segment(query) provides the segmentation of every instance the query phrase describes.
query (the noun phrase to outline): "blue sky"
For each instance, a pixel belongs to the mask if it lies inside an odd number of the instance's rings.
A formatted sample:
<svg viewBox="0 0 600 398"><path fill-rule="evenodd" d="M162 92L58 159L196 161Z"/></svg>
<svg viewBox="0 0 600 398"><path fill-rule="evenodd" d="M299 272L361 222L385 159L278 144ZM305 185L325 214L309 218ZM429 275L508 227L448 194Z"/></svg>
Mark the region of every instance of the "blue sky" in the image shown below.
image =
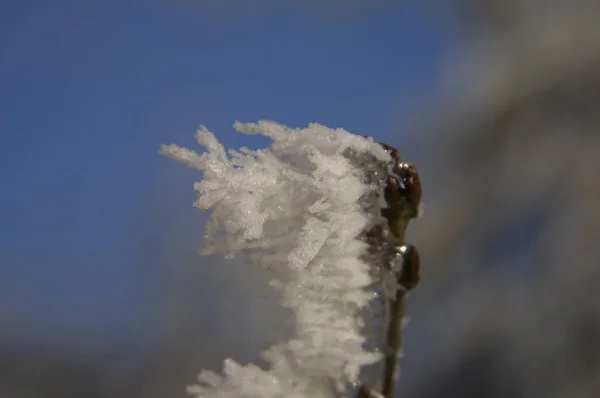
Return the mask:
<svg viewBox="0 0 600 398"><path fill-rule="evenodd" d="M296 127L315 122L399 143L401 121L412 113L414 103L435 95L441 60L453 35L448 20L412 2L402 6L339 8L310 5L293 9L274 9L269 1L258 1L252 10L242 9L238 1L224 1L222 6L208 7L201 1L167 1L116 0L94 1L58 0L52 2L24 0L4 3L0 19L0 227L0 328L36 338L58 336L117 336L132 333L131 318L146 318L138 327L152 329L152 305L161 305L161 279L169 273L165 252L181 250L187 256L199 246L204 216L191 207L194 196L191 183L200 176L157 155L160 143L176 143L195 148L193 136L198 124L206 124L228 146L260 146L266 143L233 133L232 122L270 119ZM182 230L190 233L180 239Z"/></svg>

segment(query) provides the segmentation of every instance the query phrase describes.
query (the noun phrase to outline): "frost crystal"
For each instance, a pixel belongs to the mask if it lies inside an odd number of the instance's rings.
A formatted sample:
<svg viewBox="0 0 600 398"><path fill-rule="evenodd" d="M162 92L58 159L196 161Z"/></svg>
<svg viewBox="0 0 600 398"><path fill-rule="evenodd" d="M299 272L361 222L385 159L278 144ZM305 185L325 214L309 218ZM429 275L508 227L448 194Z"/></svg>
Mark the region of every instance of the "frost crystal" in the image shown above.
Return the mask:
<svg viewBox="0 0 600 398"><path fill-rule="evenodd" d="M161 153L179 162L202 171L205 178L194 185L200 196L194 205L201 209L212 209L212 214L207 226L204 253L246 254L253 263L269 267L278 279L272 284L281 288L283 306L294 311L296 318L296 334L292 340L274 345L261 354L270 365L266 370L252 364L243 366L230 359L225 360L223 376L204 370L198 377L199 385L189 387L188 391L199 398L234 397L263 398L338 397L346 395L355 387L361 367L378 361L381 355L366 349L361 313L373 298L373 293L367 289L374 281L364 257L367 245L356 237L376 222L376 216L366 211L366 200L373 197L378 185L367 182L368 167L360 167L355 159L365 156L380 162L389 162L389 155L371 139L353 135L342 129L333 130L317 124L310 124L306 129L292 129L267 120L256 123L234 123L237 131L247 134L263 134L274 141L267 149L253 151L246 148L227 151L204 125L197 132L197 141L208 150L201 155L176 145L162 145Z"/></svg>

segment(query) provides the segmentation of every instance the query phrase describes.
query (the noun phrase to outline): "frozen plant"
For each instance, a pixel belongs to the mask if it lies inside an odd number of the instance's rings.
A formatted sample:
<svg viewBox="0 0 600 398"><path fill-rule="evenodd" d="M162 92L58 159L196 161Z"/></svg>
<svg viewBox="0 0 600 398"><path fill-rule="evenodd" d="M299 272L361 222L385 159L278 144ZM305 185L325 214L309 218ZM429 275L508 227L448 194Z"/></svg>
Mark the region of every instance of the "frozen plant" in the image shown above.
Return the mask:
<svg viewBox="0 0 600 398"><path fill-rule="evenodd" d="M264 266L273 271L272 287L281 290L282 306L293 310L296 320L295 338L274 345L261 354L270 366L264 369L253 364L243 365L226 358L222 375L209 371L200 372L199 384L188 388L188 392L199 398L233 397L264 398L336 397L347 396L357 389L361 367L379 362L382 354L366 348L365 322L362 315L374 298L373 286L376 278L365 258L368 246L359 236L374 225L381 224L381 208L374 199L381 186L369 175L378 174L377 166L391 163L390 154L371 139L352 134L342 129L333 130L318 124L310 124L306 129L294 129L269 121L255 123L234 123L235 130L245 134L263 134L274 141L266 149L252 150L245 148L227 151L207 127L201 126L196 135L198 143L207 149L202 154L174 145L162 145L160 152L172 159L203 172L203 179L194 186L200 195L194 205L203 210L212 210L205 237L203 253L222 253L229 257L242 253L249 261L249 266Z"/></svg>

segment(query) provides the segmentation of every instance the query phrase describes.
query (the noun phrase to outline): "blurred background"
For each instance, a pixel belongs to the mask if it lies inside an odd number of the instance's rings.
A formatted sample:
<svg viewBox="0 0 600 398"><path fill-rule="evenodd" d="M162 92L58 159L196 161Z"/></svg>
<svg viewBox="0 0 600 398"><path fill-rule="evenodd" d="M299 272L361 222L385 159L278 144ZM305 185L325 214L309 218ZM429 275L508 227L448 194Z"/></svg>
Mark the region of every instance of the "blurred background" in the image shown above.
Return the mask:
<svg viewBox="0 0 600 398"><path fill-rule="evenodd" d="M398 396L426 398L449 397L596 397L600 388L600 263L600 246L593 240L600 236L600 115L600 3L590 0L319 1L165 0L53 1L4 1L0 18L0 372L0 398L185 397L185 388L203 367L219 371L226 356L242 362L255 361L260 351L291 331L289 314L273 306L265 273L235 261L198 256L206 216L193 207L196 173L157 155L161 143L175 143L195 149L193 134L199 124L206 124L229 147L263 147L267 141L234 133L232 122L270 119L298 128L314 122L371 136L399 147L405 158L418 164L425 189L425 215L410 226L408 237L422 252L422 283L411 296Z"/></svg>

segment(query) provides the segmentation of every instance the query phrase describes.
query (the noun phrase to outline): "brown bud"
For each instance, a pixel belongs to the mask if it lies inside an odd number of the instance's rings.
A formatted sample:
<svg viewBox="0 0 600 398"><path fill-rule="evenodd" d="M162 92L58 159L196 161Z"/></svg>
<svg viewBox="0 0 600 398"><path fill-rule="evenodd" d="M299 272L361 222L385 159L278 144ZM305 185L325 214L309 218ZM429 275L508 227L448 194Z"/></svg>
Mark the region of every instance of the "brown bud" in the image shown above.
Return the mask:
<svg viewBox="0 0 600 398"><path fill-rule="evenodd" d="M402 184L400 188L400 193L406 200L408 204L416 209L418 209L422 196L422 188L419 174L414 165L407 163L400 163L395 165L392 171L398 176Z"/></svg>
<svg viewBox="0 0 600 398"><path fill-rule="evenodd" d="M397 249L398 254L402 255L402 266L397 278L397 283L402 286L408 291L413 289L418 285L419 280L420 257L416 247L411 244L399 246Z"/></svg>

